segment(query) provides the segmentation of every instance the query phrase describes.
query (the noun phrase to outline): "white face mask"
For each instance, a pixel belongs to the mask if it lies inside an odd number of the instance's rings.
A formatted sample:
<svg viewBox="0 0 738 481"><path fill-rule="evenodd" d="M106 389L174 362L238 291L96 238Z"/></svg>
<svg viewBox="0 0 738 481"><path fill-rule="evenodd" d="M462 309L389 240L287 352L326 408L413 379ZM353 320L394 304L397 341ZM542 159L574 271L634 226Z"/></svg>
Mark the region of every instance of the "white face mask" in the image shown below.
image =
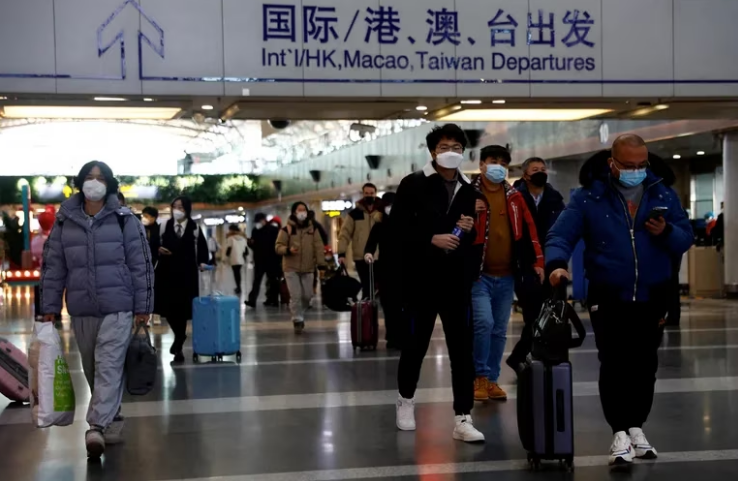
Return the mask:
<svg viewBox="0 0 738 481"><path fill-rule="evenodd" d="M86 198L91 201L95 202L99 201L104 198L107 191L107 186L95 179L84 181L82 191Z"/></svg>
<svg viewBox="0 0 738 481"><path fill-rule="evenodd" d="M459 153L453 152L444 152L436 155L436 162L442 167L448 169L458 169L462 163L464 159L463 155Z"/></svg>
<svg viewBox="0 0 738 481"><path fill-rule="evenodd" d="M306 220L308 216L307 212L300 212L296 214L296 218L300 221L304 221Z"/></svg>
<svg viewBox="0 0 738 481"><path fill-rule="evenodd" d="M179 221L183 220L186 216L185 212L181 210L176 209L172 209L172 214L173 218L177 221Z"/></svg>
<svg viewBox="0 0 738 481"><path fill-rule="evenodd" d="M391 206L387 206L386 208L385 206L385 213L386 215L390 215L392 207Z"/></svg>
<svg viewBox="0 0 738 481"><path fill-rule="evenodd" d="M265 225L261 223L257 223L256 225L255 223L255 228L258 230L262 228Z"/></svg>
<svg viewBox="0 0 738 481"><path fill-rule="evenodd" d="M147 218L146 217L142 217L141 221L144 226L148 226L151 225L151 221Z"/></svg>

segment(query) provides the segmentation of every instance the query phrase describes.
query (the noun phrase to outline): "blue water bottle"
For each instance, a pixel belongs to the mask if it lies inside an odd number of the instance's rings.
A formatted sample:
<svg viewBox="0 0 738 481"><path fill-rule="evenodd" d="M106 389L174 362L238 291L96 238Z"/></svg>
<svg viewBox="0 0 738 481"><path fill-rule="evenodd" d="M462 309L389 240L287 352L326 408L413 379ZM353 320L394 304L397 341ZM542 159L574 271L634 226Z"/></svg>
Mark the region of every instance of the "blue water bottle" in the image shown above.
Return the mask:
<svg viewBox="0 0 738 481"><path fill-rule="evenodd" d="M452 231L452 233L450 233L460 239L463 237L464 233L464 232L460 227L456 226Z"/></svg>

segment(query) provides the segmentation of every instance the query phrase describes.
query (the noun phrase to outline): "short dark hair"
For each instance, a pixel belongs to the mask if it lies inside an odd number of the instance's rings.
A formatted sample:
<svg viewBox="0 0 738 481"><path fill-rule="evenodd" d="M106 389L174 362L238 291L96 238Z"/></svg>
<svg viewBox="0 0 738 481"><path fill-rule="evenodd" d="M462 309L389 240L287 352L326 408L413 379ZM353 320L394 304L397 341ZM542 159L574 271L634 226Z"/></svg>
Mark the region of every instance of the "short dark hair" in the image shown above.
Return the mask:
<svg viewBox="0 0 738 481"><path fill-rule="evenodd" d="M262 212L260 212L255 214L254 221L256 223L267 220L266 219L266 215Z"/></svg>
<svg viewBox="0 0 738 481"><path fill-rule="evenodd" d="M509 151L506 147L498 145L490 145L482 148L479 156L480 162L486 162L486 160L491 158L501 160L508 165L511 163L511 156Z"/></svg>
<svg viewBox="0 0 738 481"><path fill-rule="evenodd" d="M236 224L231 224L228 226L228 230L234 232L240 232L240 229L238 225Z"/></svg>
<svg viewBox="0 0 738 481"><path fill-rule="evenodd" d="M385 206L390 205L394 203L396 197L396 193L394 192L386 192L382 197L382 201Z"/></svg>
<svg viewBox="0 0 738 481"><path fill-rule="evenodd" d="M107 187L106 196L113 194L118 194L119 186L119 182L114 176L111 168L106 163L99 161L92 161L87 163L82 167L74 181L75 187L81 191L87 176L94 167L98 167L105 179Z"/></svg>
<svg viewBox="0 0 738 481"><path fill-rule="evenodd" d="M429 151L433 152L443 138L451 139L457 141L465 149L469 143L466 135L462 129L458 125L449 123L442 126L435 126L426 137L426 144Z"/></svg>
<svg viewBox="0 0 738 481"><path fill-rule="evenodd" d="M117 195L117 197L121 205L125 205L126 201L126 199L124 195L120 192L118 192Z"/></svg>
<svg viewBox="0 0 738 481"><path fill-rule="evenodd" d="M174 208L173 207L174 203L179 200L181 202L187 218L190 219L192 211L192 202L190 198L186 196L178 196L171 202L170 207Z"/></svg>
<svg viewBox="0 0 738 481"><path fill-rule="evenodd" d="M367 188L372 188L376 191L378 190L376 186L372 183L365 183L362 187L362 191Z"/></svg>
<svg viewBox="0 0 738 481"><path fill-rule="evenodd" d="M544 164L545 167L547 165L545 160L539 157L530 157L523 162L522 167L523 172L525 173L530 165L534 163L539 163Z"/></svg>
<svg viewBox="0 0 738 481"><path fill-rule="evenodd" d="M159 212L157 208L151 206L147 206L143 208L142 213L150 216L154 218L158 218Z"/></svg>

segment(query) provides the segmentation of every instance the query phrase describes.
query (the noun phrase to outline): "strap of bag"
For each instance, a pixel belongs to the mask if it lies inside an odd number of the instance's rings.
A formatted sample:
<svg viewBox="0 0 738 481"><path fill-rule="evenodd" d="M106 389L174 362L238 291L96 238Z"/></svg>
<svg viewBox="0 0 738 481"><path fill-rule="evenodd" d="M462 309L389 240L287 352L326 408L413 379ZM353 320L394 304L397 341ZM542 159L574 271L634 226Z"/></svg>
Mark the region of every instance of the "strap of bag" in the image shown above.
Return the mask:
<svg viewBox="0 0 738 481"><path fill-rule="evenodd" d="M150 335L148 325L144 324L138 324L134 332L134 337L145 337L147 343L150 347L154 348L153 344L152 344ZM142 328L144 329L144 336L139 335Z"/></svg>
<svg viewBox="0 0 738 481"><path fill-rule="evenodd" d="M569 283L568 279L562 278L558 287L554 290L553 299L558 302L559 301L563 303L564 307L564 312L562 313L565 320L571 323L577 333L577 338L572 338L568 347L571 348L576 348L582 345L586 336L586 330L575 309L567 302L567 288Z"/></svg>

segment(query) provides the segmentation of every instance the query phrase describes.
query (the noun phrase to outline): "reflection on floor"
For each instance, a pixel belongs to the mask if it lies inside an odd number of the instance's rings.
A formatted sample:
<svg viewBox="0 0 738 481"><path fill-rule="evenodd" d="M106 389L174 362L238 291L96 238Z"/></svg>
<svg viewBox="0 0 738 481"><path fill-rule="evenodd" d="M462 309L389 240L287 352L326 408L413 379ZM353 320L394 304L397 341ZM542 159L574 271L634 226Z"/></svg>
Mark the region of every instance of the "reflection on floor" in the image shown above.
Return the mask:
<svg viewBox="0 0 738 481"><path fill-rule="evenodd" d="M488 438L483 446L462 445L452 440L451 379L442 331L438 326L421 375L417 433L398 433L394 426L395 375L398 354L381 348L376 352L354 353L349 343L348 317L319 309L308 311L306 334L295 337L285 310L261 308L244 311L242 326L243 362L238 366L233 362L171 365L168 350L172 337L166 326L154 327L155 343L162 353L158 386L149 395L138 398L125 396L123 410L127 418L124 445L110 447L101 464L87 464L83 442L85 405L89 395L67 319L61 329L79 403L77 422L70 427L35 430L29 425L28 407L17 407L0 398L0 479L9 481L134 480L184 480L277 481L400 478L528 480L573 479L691 480L708 473L716 480L738 479L738 320L738 304L720 301L703 301L686 304L681 330L665 333L655 404L646 433L662 454L656 463L639 462L626 472L611 472L605 462L611 434L602 416L597 395L598 362L591 337L572 357L575 375L576 472L563 475L552 465L542 473L528 473L517 432L514 375L505 367L501 383L511 392L510 402L477 404L474 411L475 422ZM33 291L5 289L0 310L0 335L21 346L29 342ZM522 323L517 315L511 325L508 351ZM221 272L219 281L229 292L233 287L227 272Z"/></svg>

